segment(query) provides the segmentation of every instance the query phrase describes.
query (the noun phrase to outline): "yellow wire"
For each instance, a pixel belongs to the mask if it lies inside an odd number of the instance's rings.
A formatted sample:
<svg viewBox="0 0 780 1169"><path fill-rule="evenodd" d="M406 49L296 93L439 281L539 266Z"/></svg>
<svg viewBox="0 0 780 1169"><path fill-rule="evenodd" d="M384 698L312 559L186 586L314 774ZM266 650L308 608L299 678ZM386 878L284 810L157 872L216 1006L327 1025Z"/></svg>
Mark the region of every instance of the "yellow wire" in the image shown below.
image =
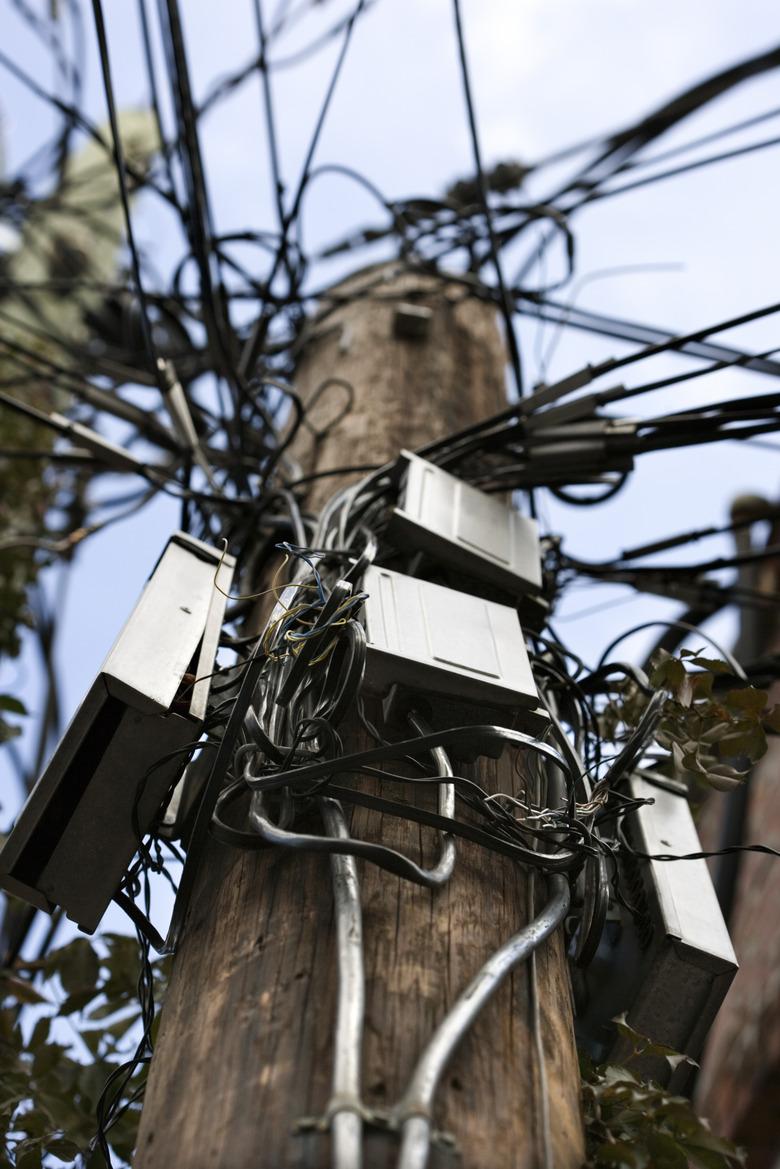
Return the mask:
<svg viewBox="0 0 780 1169"><path fill-rule="evenodd" d="M338 614L342 612L349 607L352 598L346 598L337 608L334 613L334 619L324 628L318 631L314 636L321 636L335 627L347 625L349 618L338 618ZM296 657L300 654L305 644L312 638L296 639L293 630L288 630L284 638L288 647L287 654ZM307 668L310 668L324 660L332 651L335 645L336 639L334 638L322 653L318 655L308 663ZM278 624L289 615L295 615L295 610L290 609L284 618L280 617L268 631L266 638ZM285 654L270 655L274 661L282 660ZM316 622L304 621L300 623L311 626ZM308 606L297 606L298 612ZM264 650L266 643L264 638Z"/></svg>
<svg viewBox="0 0 780 1169"><path fill-rule="evenodd" d="M214 588L229 600L236 601L255 599L274 593L279 593L284 591L289 585L275 585L277 580L289 559L289 555L285 554L272 579L272 586L257 593L232 595L225 591L218 583L218 575L227 553L228 543L227 539L222 538L223 549L214 576ZM298 584L294 587L302 589L317 589L317 584Z"/></svg>

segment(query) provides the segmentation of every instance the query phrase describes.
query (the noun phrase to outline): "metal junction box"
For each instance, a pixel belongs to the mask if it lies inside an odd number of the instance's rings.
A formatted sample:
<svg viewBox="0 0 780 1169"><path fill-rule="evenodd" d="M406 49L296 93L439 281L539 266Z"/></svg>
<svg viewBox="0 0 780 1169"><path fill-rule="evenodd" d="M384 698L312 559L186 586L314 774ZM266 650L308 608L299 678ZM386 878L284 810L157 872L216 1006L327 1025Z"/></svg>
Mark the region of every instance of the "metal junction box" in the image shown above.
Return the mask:
<svg viewBox="0 0 780 1169"><path fill-rule="evenodd" d="M235 562L210 546L178 532L170 540L133 611L44 772L33 789L0 854L0 887L49 912L58 904L84 931L93 932L117 889L142 835L150 827L185 760L182 749L198 739L206 711L208 691L227 599L214 585L228 593Z"/></svg>
<svg viewBox="0 0 780 1169"><path fill-rule="evenodd" d="M367 636L366 689L382 694L394 684L440 696L450 696L462 703L536 711L539 701L517 615L512 608L382 568L368 567L363 580L363 590L369 595L363 610Z"/></svg>
<svg viewBox="0 0 780 1169"><path fill-rule="evenodd" d="M400 497L390 521L390 534L396 543L425 551L438 560L497 587L516 597L540 591L542 582L540 552L537 525L497 499L467 484L424 459L405 451L401 455L403 474Z"/></svg>
<svg viewBox="0 0 780 1169"><path fill-rule="evenodd" d="M648 861L631 857L620 865L624 894L638 912L633 919L626 912L614 950L604 942L588 974L589 1003L576 1028L597 1057L620 1063L631 1050L626 1040L616 1037L610 1020L625 1010L630 1027L657 1042L697 1058L709 1029L738 968L736 958L705 860ZM702 850L686 797L632 776L628 793L634 798L655 800L627 818L627 836L638 853L681 856ZM683 1064L673 1074L666 1059L645 1057L631 1063L645 1075L678 1090L690 1073Z"/></svg>

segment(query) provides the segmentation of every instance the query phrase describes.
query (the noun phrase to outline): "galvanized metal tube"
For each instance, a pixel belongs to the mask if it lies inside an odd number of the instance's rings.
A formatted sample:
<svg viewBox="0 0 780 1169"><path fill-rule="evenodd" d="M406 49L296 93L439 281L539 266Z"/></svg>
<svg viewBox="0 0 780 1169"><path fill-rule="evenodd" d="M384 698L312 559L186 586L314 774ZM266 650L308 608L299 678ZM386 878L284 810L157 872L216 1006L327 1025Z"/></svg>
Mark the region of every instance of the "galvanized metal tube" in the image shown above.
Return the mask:
<svg viewBox="0 0 780 1169"><path fill-rule="evenodd" d="M456 847L453 835L442 832L439 862L430 870L431 879L442 885L451 878L456 859ZM439 784L438 810L440 815L453 818L455 814L455 784ZM440 776L453 776L453 771L448 755L441 746L435 746L430 752ZM414 712L409 715L409 722L419 735L427 735L432 733L432 729L421 716Z"/></svg>
<svg viewBox="0 0 780 1169"><path fill-rule="evenodd" d="M398 1169L425 1169L430 1151L431 1112L437 1087L444 1071L456 1048L483 1008L507 976L519 965L562 923L569 908L570 893L567 881L560 874L549 877L552 895L542 912L494 953L458 999L450 1012L441 1023L419 1059L408 1088L397 1110L401 1120L402 1139Z"/></svg>
<svg viewBox="0 0 780 1169"><path fill-rule="evenodd" d="M334 1043L332 1094L329 1109L333 1145L332 1160L333 1169L362 1169L361 1069L365 991L360 890L355 857L348 855L333 855L330 860L335 906L338 970L338 995ZM319 802L326 831L330 836L345 839L349 836L343 810L337 801L324 797Z"/></svg>

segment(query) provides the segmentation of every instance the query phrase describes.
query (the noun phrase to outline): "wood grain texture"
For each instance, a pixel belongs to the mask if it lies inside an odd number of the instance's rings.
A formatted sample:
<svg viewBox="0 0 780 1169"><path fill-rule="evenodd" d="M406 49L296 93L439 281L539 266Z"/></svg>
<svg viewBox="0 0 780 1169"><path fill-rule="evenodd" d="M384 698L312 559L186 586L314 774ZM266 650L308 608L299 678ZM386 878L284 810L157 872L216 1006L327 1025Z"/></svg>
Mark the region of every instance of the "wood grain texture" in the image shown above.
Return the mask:
<svg viewBox="0 0 780 1169"><path fill-rule="evenodd" d="M165 1006L141 1124L135 1169L325 1169L331 1164L329 1134L299 1126L302 1118L321 1117L329 1099L336 979L333 910L327 859L270 852L242 855L212 841L206 851ZM503 345L493 310L449 286L383 279L388 270L373 270L356 279L379 283L380 296L348 303L315 322L299 368L297 387L306 400L328 376L346 377L355 387L354 409L326 439L298 444L298 456L315 470L358 462L385 462L399 450L464 426L505 404ZM367 1012L364 1051L364 1103L385 1109L401 1095L422 1046L487 955L525 923L526 875L517 865L460 841L454 879L439 892L427 891L361 862L367 982ZM430 1169L534 1169L541 1164L538 1127L539 1091L530 1037L527 970L521 969L506 982L460 1047L444 1079L435 1110L435 1124L458 1143L436 1145ZM538 959L542 1024L550 1098L555 1169L578 1169L583 1160L577 1063L573 1040L569 983L560 937L542 947ZM431 834L414 824L359 808L354 811L352 831L430 861L436 843ZM392 333L396 298L420 293L435 312L427 341L396 340ZM397 1135L379 1128L366 1134L365 1169L393 1167L398 1153ZM494 790L514 790L513 756L460 769ZM398 785L391 794L431 804L434 794ZM318 506L335 487L334 480L322 480L312 496ZM338 402L321 395L319 407L323 424ZM345 736L353 750L366 740L355 726Z"/></svg>

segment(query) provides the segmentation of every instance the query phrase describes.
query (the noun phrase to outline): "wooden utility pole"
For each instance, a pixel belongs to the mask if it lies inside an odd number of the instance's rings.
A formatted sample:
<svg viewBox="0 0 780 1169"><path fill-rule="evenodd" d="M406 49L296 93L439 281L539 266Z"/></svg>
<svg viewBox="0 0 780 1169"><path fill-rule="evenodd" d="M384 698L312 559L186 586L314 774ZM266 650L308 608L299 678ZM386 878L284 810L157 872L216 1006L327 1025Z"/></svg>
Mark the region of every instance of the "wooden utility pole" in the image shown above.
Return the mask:
<svg viewBox="0 0 780 1169"><path fill-rule="evenodd" d="M212 841L206 849L166 1001L148 1084L135 1163L136 1169L325 1169L332 1165L328 1126L310 1123L324 1116L329 1102L337 980L333 899L328 858L280 851L242 854ZM304 437L296 452L313 473L352 464L386 463L399 453L474 422L506 405L505 352L493 307L430 278L395 275L386 267L367 271L335 288L312 327L299 364L295 387L307 402L329 378L345 379L354 389L352 408L324 438ZM454 877L435 893L360 861L366 976L366 1028L363 1055L363 1101L380 1115L402 1096L421 1050L448 1009L489 956L527 921L527 874L506 859L459 840ZM435 1141L428 1169L535 1169L543 1165L540 1083L530 1024L528 966L508 978L457 1050L441 1085L432 1121L444 1138ZM550 1105L550 1146L555 1169L579 1169L583 1159L577 1066L567 968L560 936L553 936L537 953L542 1045ZM355 808L351 833L381 841L419 860L431 845L418 824ZM395 1167L399 1149L398 1133L366 1124L363 1169ZM513 760L508 755L469 771L491 790L514 791ZM336 383L314 403L309 421L319 430L338 414L341 402ZM310 499L315 507L351 476L316 479ZM432 310L429 317L403 311L403 303ZM356 728L347 734L348 750L363 743Z"/></svg>

